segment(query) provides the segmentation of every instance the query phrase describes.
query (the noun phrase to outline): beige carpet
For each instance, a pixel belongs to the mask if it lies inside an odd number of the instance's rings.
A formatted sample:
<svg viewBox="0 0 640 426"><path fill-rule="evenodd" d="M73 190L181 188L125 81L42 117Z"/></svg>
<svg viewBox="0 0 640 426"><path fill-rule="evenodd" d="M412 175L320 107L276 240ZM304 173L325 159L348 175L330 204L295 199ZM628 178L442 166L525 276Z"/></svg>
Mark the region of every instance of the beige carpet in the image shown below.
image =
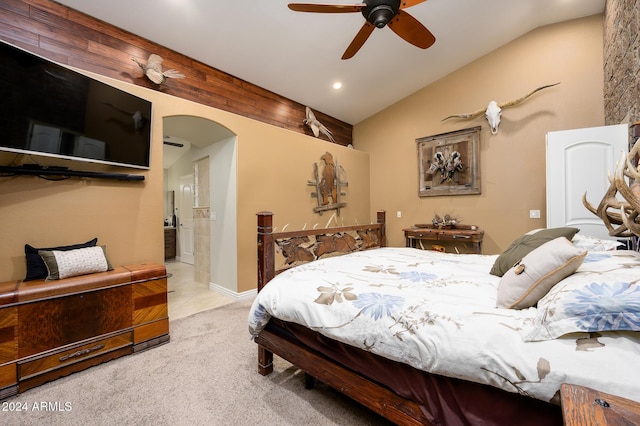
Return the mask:
<svg viewBox="0 0 640 426"><path fill-rule="evenodd" d="M387 424L383 419L326 386L318 384L314 390L305 390L302 374L288 363L276 357L274 374L264 377L257 373L257 345L249 339L246 323L250 303L238 302L173 321L170 325L171 342L148 351L115 360L38 387L0 403L0 425L192 425L370 425ZM48 407L54 411L37 411L38 407Z"/></svg>

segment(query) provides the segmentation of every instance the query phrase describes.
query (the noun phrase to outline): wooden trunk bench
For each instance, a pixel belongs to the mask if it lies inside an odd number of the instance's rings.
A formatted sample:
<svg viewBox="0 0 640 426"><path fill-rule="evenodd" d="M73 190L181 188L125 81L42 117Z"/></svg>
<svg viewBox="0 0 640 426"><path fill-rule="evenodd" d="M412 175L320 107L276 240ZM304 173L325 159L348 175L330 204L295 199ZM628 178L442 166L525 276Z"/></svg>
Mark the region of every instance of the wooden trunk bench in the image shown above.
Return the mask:
<svg viewBox="0 0 640 426"><path fill-rule="evenodd" d="M118 267L110 271L73 277L52 281L14 281L0 283L0 399L4 399L44 383L107 361L154 347L169 341L169 324L167 298L167 273L164 265L153 263L144 263Z"/></svg>

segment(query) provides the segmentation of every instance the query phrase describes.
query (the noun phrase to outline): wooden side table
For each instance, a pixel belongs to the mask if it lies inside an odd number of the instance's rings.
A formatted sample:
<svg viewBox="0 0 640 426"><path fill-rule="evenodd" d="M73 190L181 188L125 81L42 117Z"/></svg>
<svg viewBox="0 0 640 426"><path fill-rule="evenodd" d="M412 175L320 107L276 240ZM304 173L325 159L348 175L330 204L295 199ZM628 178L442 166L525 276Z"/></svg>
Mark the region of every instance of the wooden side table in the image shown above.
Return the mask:
<svg viewBox="0 0 640 426"><path fill-rule="evenodd" d="M406 241L406 247L419 248L418 243L422 241L439 242L459 242L471 244L472 249L474 253L481 254L482 250L481 246L484 233L484 231L473 225L458 225L453 228L440 228L430 224L419 224L409 228L403 229Z"/></svg>
<svg viewBox="0 0 640 426"><path fill-rule="evenodd" d="M579 426L596 425L600 426L615 425L640 425L640 402L637 402L582 386L567 384L561 384L561 402L564 424L568 426Z"/></svg>

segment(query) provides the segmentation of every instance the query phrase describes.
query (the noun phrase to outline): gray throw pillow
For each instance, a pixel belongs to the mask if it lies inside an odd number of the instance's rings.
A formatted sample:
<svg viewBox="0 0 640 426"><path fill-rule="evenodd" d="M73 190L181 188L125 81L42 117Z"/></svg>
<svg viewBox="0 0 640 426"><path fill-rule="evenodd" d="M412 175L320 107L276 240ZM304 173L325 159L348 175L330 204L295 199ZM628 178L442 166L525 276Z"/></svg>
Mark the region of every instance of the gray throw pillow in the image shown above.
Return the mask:
<svg viewBox="0 0 640 426"><path fill-rule="evenodd" d="M499 255L494 264L490 272L492 274L500 277L504 275L516 262L520 260L530 252L541 245L559 237L564 237L571 240L576 233L579 232L579 228L565 227L557 228L542 229L534 233L523 235L512 242L510 246Z"/></svg>

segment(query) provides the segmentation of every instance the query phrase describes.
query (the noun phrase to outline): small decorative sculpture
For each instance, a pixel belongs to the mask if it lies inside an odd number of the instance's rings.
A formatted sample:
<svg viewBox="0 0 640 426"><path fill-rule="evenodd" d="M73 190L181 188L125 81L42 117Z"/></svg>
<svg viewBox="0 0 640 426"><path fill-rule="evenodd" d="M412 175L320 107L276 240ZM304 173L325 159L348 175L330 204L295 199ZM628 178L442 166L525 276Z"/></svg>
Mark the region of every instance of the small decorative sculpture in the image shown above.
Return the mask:
<svg viewBox="0 0 640 426"><path fill-rule="evenodd" d="M522 97L515 100L499 104L493 100L489 102L488 106L484 109L480 109L472 113L451 115L441 120L444 121L451 118L472 119L484 113L488 121L490 128L492 134L497 134L499 124L501 119L502 109L520 104L535 93L541 90L560 84L558 81L557 83L541 86Z"/></svg>
<svg viewBox="0 0 640 426"><path fill-rule="evenodd" d="M179 71L172 69L162 71L162 65L163 59L158 55L151 53L146 64L139 62L136 58L132 57L132 61L136 62L143 71L146 77L155 84L160 85L165 82L169 78L183 78L186 76Z"/></svg>
<svg viewBox="0 0 640 426"><path fill-rule="evenodd" d="M320 133L326 135L331 142L335 142L332 135L331 131L324 125L316 119L315 115L311 109L307 105L306 110L306 117L302 122L309 127L312 131L315 137L319 137Z"/></svg>
<svg viewBox="0 0 640 426"><path fill-rule="evenodd" d="M435 212L432 222L433 226L440 229L446 229L455 228L460 221L460 220L455 218L448 214L446 214L442 217Z"/></svg>
<svg viewBox="0 0 640 426"><path fill-rule="evenodd" d="M322 214L323 211L336 209L338 213L340 208L346 206L346 202L340 202L340 195L347 195L341 191L342 187L348 186L348 182L341 179L341 173L343 170L334 159L331 153L327 152L321 156L324 166L321 175L318 170L318 164L314 162L314 174L315 180L308 181L308 185L316 187L316 192L312 193L312 197L318 198L318 207L314 208L315 212Z"/></svg>

